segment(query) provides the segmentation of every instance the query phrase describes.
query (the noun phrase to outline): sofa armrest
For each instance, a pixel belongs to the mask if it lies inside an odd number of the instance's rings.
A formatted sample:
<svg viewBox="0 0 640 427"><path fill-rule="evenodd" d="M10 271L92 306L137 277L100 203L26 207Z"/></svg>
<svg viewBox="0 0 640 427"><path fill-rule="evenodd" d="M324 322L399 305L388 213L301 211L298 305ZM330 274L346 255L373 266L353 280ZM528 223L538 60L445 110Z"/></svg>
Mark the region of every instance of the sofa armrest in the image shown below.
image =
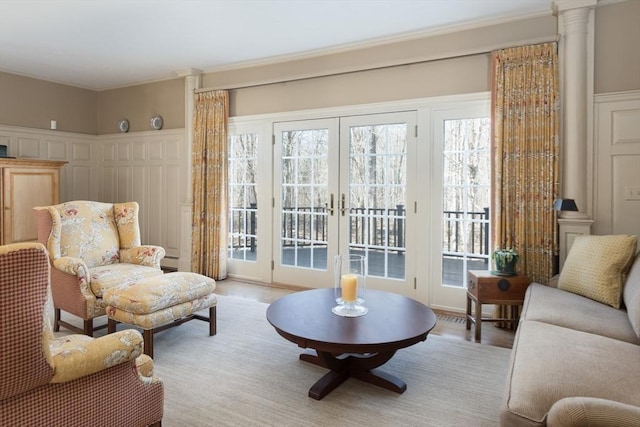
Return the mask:
<svg viewBox="0 0 640 427"><path fill-rule="evenodd" d="M159 246L149 245L142 245L134 247L120 250L120 262L145 266L154 267L160 269L160 262L166 255L165 249Z"/></svg>
<svg viewBox="0 0 640 427"><path fill-rule="evenodd" d="M50 342L50 346L54 371L54 375L51 382L56 383L66 382L90 375L127 361L133 361L143 353L143 338L139 331L128 329L97 338L89 337L85 335L70 335L55 339Z"/></svg>
<svg viewBox="0 0 640 427"><path fill-rule="evenodd" d="M548 285L549 287L556 288L558 287L559 274L552 276L549 280Z"/></svg>
<svg viewBox="0 0 640 427"><path fill-rule="evenodd" d="M614 401L604 399L585 397L568 397L557 401L551 408L547 416L547 427L564 427L568 426L583 427L637 427L640 419L640 407L630 405Z"/></svg>

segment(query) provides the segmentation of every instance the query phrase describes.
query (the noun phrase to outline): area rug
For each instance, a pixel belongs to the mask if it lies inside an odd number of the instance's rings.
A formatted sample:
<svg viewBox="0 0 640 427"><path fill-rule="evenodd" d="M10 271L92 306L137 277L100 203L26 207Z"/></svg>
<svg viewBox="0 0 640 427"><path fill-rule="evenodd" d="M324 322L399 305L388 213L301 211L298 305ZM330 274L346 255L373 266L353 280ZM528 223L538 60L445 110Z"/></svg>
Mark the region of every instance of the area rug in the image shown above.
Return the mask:
<svg viewBox="0 0 640 427"><path fill-rule="evenodd" d="M499 409L510 353L507 349L430 335L426 341L399 351L381 369L407 382L407 390L401 395L352 379L348 380L320 401L307 397L308 390L327 370L299 360L300 348L279 336L265 319L267 304L230 296L220 296L218 302L218 335L208 337L208 326L205 322L193 321L155 335L154 351L155 373L163 380L165 387L165 410L162 427L187 426L478 426L496 426L499 422Z"/></svg>

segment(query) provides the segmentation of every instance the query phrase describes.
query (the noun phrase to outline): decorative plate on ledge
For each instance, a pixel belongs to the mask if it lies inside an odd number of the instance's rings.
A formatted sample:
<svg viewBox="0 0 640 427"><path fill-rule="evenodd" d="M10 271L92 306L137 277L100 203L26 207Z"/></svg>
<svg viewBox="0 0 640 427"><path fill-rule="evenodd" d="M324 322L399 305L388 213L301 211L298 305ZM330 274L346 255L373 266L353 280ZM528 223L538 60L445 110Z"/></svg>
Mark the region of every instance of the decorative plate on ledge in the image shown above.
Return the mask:
<svg viewBox="0 0 640 427"><path fill-rule="evenodd" d="M159 130L162 129L163 124L163 120L162 116L158 115L154 115L151 119L150 122L151 128L155 130Z"/></svg>
<svg viewBox="0 0 640 427"><path fill-rule="evenodd" d="M121 119L118 124L118 128L121 133L125 133L128 132L129 128L129 121L126 119Z"/></svg>

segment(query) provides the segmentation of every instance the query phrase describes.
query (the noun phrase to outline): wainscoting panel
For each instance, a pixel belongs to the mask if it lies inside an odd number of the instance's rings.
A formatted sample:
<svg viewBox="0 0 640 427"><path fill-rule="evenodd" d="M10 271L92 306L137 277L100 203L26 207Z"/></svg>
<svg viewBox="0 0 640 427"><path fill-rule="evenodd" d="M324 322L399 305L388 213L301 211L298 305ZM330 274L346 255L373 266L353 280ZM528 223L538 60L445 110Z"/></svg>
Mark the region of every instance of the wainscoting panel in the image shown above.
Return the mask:
<svg viewBox="0 0 640 427"><path fill-rule="evenodd" d="M72 142L72 154L71 152L73 162L91 162L91 147L90 143L82 142L84 143Z"/></svg>
<svg viewBox="0 0 640 427"><path fill-rule="evenodd" d="M116 198L108 201L113 203L120 202L125 202L133 200L133 183L131 171L131 166L122 166L123 162L119 162L115 172L117 173L116 180L117 184L116 193Z"/></svg>
<svg viewBox="0 0 640 427"><path fill-rule="evenodd" d="M103 158L101 158L103 162L115 162L116 160L116 147L115 143L107 142L103 142L101 145L102 157Z"/></svg>
<svg viewBox="0 0 640 427"><path fill-rule="evenodd" d="M71 141L70 146L70 152L66 152L68 164L63 168L66 178L61 188L62 200L94 200L97 196L99 189L98 183L99 179L98 171L93 164L94 160L97 156L93 155L96 145L95 140L88 139L82 140Z"/></svg>
<svg viewBox="0 0 640 427"><path fill-rule="evenodd" d="M98 200L100 175L95 167L96 157L93 153L97 143L97 137L95 136L56 131L0 125L0 143L8 146L8 154L13 157L34 159L66 161L69 163L61 169L60 182L60 201L81 200Z"/></svg>
<svg viewBox="0 0 640 427"><path fill-rule="evenodd" d="M162 228L165 232L164 239L167 251L177 258L180 256L180 226L179 222L180 216L180 200L179 195L181 194L180 189L180 167L176 165L171 165L166 168L165 178L167 181L166 187L167 187L166 201L167 207L166 224Z"/></svg>
<svg viewBox="0 0 640 427"><path fill-rule="evenodd" d="M73 148L66 141L58 140L46 140L45 143L47 156L49 160L53 160L66 161L70 157L67 153L67 150Z"/></svg>
<svg viewBox="0 0 640 427"><path fill-rule="evenodd" d="M615 155L612 158L613 179L612 188L612 197L613 201L612 206L616 207L612 214L612 234L637 234L640 239L640 152L639 154ZM638 123L640 123L640 117L638 117ZM640 147L640 140L638 144Z"/></svg>
<svg viewBox="0 0 640 427"><path fill-rule="evenodd" d="M135 200L142 206L147 206L149 201L150 194L149 193L149 181L153 179L147 178L147 168L139 165L132 166L132 178L131 182L132 186L131 195L128 200ZM145 227L143 232L148 236L149 230L153 228L149 223L145 221Z"/></svg>
<svg viewBox="0 0 640 427"><path fill-rule="evenodd" d="M150 226L149 237L150 241L162 241L168 256L176 256L167 246L164 238L163 227L165 225L167 213L163 210L167 208L169 196L169 191L165 184L166 176L166 167L159 165L153 165L148 167L149 180L155 184L148 187L148 191L149 199L147 203L146 215Z"/></svg>
<svg viewBox="0 0 640 427"><path fill-rule="evenodd" d="M594 234L634 234L640 236L640 90L626 93L599 95L595 97L595 139L594 204L596 208L595 222L593 228Z"/></svg>
<svg viewBox="0 0 640 427"><path fill-rule="evenodd" d="M104 165L100 168L101 172L100 174L102 178L100 183L101 187L100 197L97 197L96 200L103 201L112 200L116 200L116 179L117 175L115 167L106 165Z"/></svg>
<svg viewBox="0 0 640 427"><path fill-rule="evenodd" d="M18 140L17 147L18 151L16 157L20 158L37 159L44 159L47 157L44 149L41 151L41 141L39 138L27 137L19 137ZM42 145L44 148L44 141L42 141Z"/></svg>
<svg viewBox="0 0 640 427"><path fill-rule="evenodd" d="M162 264L169 267L177 267L178 259L180 255L180 205L184 191L180 184L182 175L185 171L183 153L187 152L185 145L184 129L173 130L149 131L121 135L105 135L97 137L97 142L102 148L103 158L97 160L97 167L102 170L101 200L110 202L136 200L140 205L141 214L140 222L143 243L163 246L168 254Z"/></svg>
<svg viewBox="0 0 640 427"><path fill-rule="evenodd" d="M91 166L73 166L71 169L71 177L70 181L72 182L74 195L73 200L91 200L91 185L90 187L91 179ZM62 193L65 190L61 190Z"/></svg>
<svg viewBox="0 0 640 427"><path fill-rule="evenodd" d="M93 200L107 202L138 201L141 209L140 223L143 243L163 246L168 253L162 265L177 268L181 250L180 246L182 229L190 231L190 216L186 225L181 226L181 204L185 190L186 161L185 157L186 149L183 129L139 132L127 134L97 136L55 131L0 125L0 144L7 145L9 156L23 158L67 161L61 172L61 202L75 200Z"/></svg>

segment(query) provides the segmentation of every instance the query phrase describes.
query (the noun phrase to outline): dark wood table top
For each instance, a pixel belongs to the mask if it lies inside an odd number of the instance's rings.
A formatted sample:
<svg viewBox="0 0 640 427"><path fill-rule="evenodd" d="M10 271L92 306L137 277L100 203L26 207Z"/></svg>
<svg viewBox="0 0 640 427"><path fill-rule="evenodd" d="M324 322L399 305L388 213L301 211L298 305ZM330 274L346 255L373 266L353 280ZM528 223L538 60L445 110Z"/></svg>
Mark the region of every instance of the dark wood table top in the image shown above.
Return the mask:
<svg viewBox="0 0 640 427"><path fill-rule="evenodd" d="M362 317L342 317L333 313L330 309L336 305L333 288L330 289L318 289L293 293L277 300L270 305L267 311L267 319L280 335L302 348L310 348L325 352L342 353L360 353L394 351L425 340L429 331L436 325L436 317L432 310L423 304L412 299L398 294L375 290L367 290L365 306L370 310Z"/></svg>

